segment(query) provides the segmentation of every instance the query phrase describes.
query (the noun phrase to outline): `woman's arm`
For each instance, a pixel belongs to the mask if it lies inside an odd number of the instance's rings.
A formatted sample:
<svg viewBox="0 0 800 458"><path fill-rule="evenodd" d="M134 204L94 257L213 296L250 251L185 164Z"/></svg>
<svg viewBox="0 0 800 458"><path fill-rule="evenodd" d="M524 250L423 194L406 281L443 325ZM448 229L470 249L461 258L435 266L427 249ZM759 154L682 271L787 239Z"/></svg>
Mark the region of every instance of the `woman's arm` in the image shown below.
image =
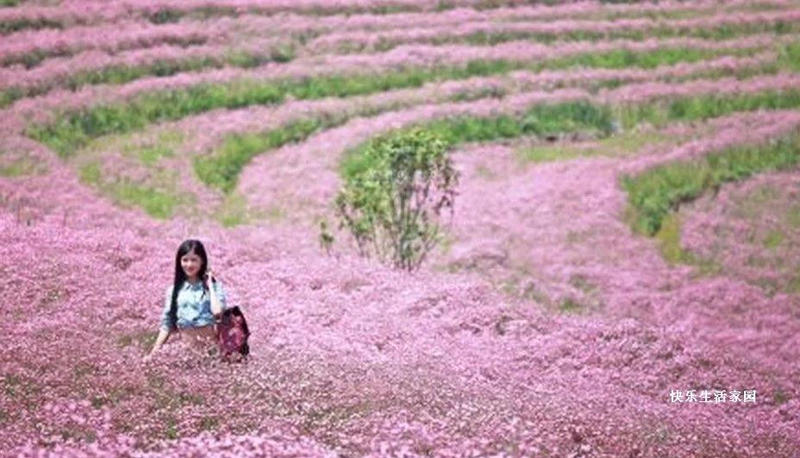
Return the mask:
<svg viewBox="0 0 800 458"><path fill-rule="evenodd" d="M210 303L211 313L216 316L222 312L222 306L213 287L209 287Z"/></svg>
<svg viewBox="0 0 800 458"><path fill-rule="evenodd" d="M169 316L172 294L174 287L170 286L165 290L164 304L161 316L161 324L158 336L157 337L154 346L148 354L144 356L144 361L150 360L155 352L159 350L162 345L166 342L171 333L170 329L171 329Z"/></svg>
<svg viewBox="0 0 800 458"><path fill-rule="evenodd" d="M210 307L212 315L216 316L222 312L224 308L223 302L224 300L224 291L219 281L215 279L213 275L209 270L208 276L209 280L214 280L208 282L209 287ZM221 299L217 294L214 288L214 284L220 289Z"/></svg>
<svg viewBox="0 0 800 458"><path fill-rule="evenodd" d="M171 334L171 330L164 329L160 329L154 345L152 349L143 359L145 361L149 361L152 357L168 339Z"/></svg>

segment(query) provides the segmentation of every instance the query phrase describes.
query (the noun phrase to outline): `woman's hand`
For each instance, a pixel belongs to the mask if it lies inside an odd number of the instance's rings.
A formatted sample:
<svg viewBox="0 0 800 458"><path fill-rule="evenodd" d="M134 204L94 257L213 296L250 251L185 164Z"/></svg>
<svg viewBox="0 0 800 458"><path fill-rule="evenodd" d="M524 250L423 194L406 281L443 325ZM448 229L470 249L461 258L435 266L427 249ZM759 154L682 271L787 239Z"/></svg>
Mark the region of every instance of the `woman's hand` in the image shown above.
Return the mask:
<svg viewBox="0 0 800 458"><path fill-rule="evenodd" d="M170 330L160 329L157 337L153 347L150 352L143 357L142 361L146 363L152 360L153 356L161 347L168 339L171 334Z"/></svg>
<svg viewBox="0 0 800 458"><path fill-rule="evenodd" d="M209 267L206 271L205 278L206 281L209 286L214 279L215 281L215 277L213 274L211 269Z"/></svg>
<svg viewBox="0 0 800 458"><path fill-rule="evenodd" d="M206 272L207 287L209 294L210 304L210 308L212 315L216 316L222 312L223 307L218 296L217 292L213 286L212 281L216 281L216 278L210 268Z"/></svg>

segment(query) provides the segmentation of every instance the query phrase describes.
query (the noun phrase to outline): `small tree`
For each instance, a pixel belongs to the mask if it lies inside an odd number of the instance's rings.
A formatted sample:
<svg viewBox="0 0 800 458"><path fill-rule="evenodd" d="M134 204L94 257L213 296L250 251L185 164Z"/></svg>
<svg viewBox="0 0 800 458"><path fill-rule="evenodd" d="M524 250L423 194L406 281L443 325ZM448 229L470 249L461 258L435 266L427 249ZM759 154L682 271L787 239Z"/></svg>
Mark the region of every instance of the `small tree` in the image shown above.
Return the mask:
<svg viewBox="0 0 800 458"><path fill-rule="evenodd" d="M444 210L449 209L452 216L458 173L453 167L448 154L450 145L432 132L419 128L382 135L372 141L344 167L344 183L336 199L336 209L341 221L340 227L347 227L353 236L362 256L375 255L382 261L410 271L416 269L439 240L439 220Z"/></svg>

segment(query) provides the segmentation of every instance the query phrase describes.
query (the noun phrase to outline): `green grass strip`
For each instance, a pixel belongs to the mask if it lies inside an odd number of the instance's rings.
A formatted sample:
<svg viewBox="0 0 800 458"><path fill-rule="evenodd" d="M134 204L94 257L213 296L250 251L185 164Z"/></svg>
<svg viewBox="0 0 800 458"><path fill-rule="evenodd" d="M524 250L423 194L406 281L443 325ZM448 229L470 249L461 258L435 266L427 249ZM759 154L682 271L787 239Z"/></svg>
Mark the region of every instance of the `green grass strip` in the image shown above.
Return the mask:
<svg viewBox="0 0 800 458"><path fill-rule="evenodd" d="M531 108L524 117L502 116L491 118L465 117L435 121L429 124L430 128L435 130L444 138L454 144L465 141L487 141L503 138L512 138L527 134L547 135L565 130L576 130L580 128L593 128L605 132L610 130L610 112L602 107L595 107L586 102L578 102L559 105L542 105ZM239 175L246 164L255 156L289 143L303 140L316 131L342 124L348 120L347 116L325 120L313 118L291 122L286 126L261 133L251 134L239 134L228 137L224 142L222 148L212 156L199 156L194 159L194 168L199 179L209 186L228 192L235 188Z"/></svg>
<svg viewBox="0 0 800 458"><path fill-rule="evenodd" d="M241 134L228 137L219 151L215 155L208 157L198 156L193 161L195 171L200 180L209 186L229 192L234 188L239 175L246 164L256 155L267 150L275 149L287 143L301 141L322 127L323 121L311 118L292 122L285 126L267 132L263 134Z"/></svg>
<svg viewBox="0 0 800 458"><path fill-rule="evenodd" d="M799 136L773 144L732 149L724 154L707 157L705 169L696 162L682 163L659 169L636 178L623 178L623 185L628 192L637 230L650 235L657 233L664 217L681 202L691 200L710 187L718 187L720 183L745 177L755 172L775 168L780 169L796 165L800 149ZM537 105L520 117L503 116L486 118L466 116L442 119L414 125L431 129L447 140L451 146L470 141L490 141L530 134L543 136L589 129L594 130L598 138L607 138L613 132L615 107L593 105L588 102L571 102L566 104ZM642 122L690 120L723 115L746 110L800 108L800 90L778 92L774 91L752 94L735 94L728 96L700 96L673 100L665 105L659 100L648 102L628 112L637 114L639 118L626 118L634 125ZM363 152L370 145L369 140L346 152L340 164L340 174L346 179L366 167L370 167ZM670 107L700 107L696 111ZM666 113L666 118L662 119L662 112Z"/></svg>
<svg viewBox="0 0 800 458"><path fill-rule="evenodd" d="M243 68L251 68L269 62L287 62L294 58L294 48L287 46L273 50L269 55L260 55L235 51L225 58L201 57L180 61L161 61L139 67L121 66L114 66L90 72L82 72L67 78L64 86L74 90L87 84L122 84L146 76L166 76L187 71L196 71L208 68L219 68L225 65ZM0 92L0 108L21 98L44 94L52 88L45 86L23 89L13 87ZM502 42L530 37L526 35L512 34L496 34L488 35L481 32L465 38L468 43L492 45ZM596 40L602 38L626 38L642 40L653 36L644 32L619 31L604 35L579 33L567 38L577 40ZM704 36L704 38L722 39L749 33L763 32L765 25L761 24L756 27L734 26L730 29L726 27L724 36ZM41 61L49 56L48 52L38 50L29 54L14 57L13 62L22 63L29 68L38 65ZM562 65L584 65L608 68L622 68L610 62L595 65L588 62L582 63L571 63L568 58ZM658 65L667 65L669 61L658 61L650 64L645 60L641 64L633 63L627 65L652 68ZM703 55L672 61L695 61L708 57ZM460 39L434 41L439 44L465 41ZM385 50L393 48L400 43L388 43L380 49ZM659 37L681 36L681 33L663 34ZM787 33L784 26L772 25L777 30L785 30L781 33ZM709 30L704 29L696 32L700 35L707 35ZM557 63L550 68L561 68ZM624 58L622 52L617 58ZM800 29L799 25L791 30ZM566 39L559 35L558 39Z"/></svg>
<svg viewBox="0 0 800 458"><path fill-rule="evenodd" d="M424 41L436 45L466 42L473 45L484 46L491 46L515 40L528 40L548 44L566 41L591 41L617 39L626 39L638 41L649 39L665 39L683 37L720 41L753 34L770 33L777 35L785 35L800 32L800 23L785 21L777 21L769 23L725 24L704 28L696 28L674 27L667 24L642 30L618 29L603 32L586 30L534 32L530 31L507 31L489 32L481 31L465 36L452 36L444 35ZM408 41L394 40L382 40L373 48L378 51L387 51L409 43ZM356 42L344 41L339 44L339 52L355 52L363 50L369 45Z"/></svg>
<svg viewBox="0 0 800 458"><path fill-rule="evenodd" d="M278 148L288 143L302 141L315 132L340 125L347 121L347 116L322 118L311 118L292 121L285 126L262 132L229 135L223 142L222 147L211 155L194 157L194 167L198 178L207 185L226 192L235 188L239 174L251 159L259 154ZM669 100L659 99L642 104L608 107L627 130L645 121L660 126L672 121L706 119L740 111L750 111L758 109L783 109L800 107L800 91L769 91L755 94L709 95ZM527 134L548 135L545 133L574 132L586 124L565 125L563 116L549 112L541 115L537 122L544 126L552 123L551 129L532 131L520 126L510 118L499 118L495 121L488 121L482 118L461 118L462 127L444 129L439 133L455 143L462 141L488 141L500 138L512 138ZM374 114L372 111L358 114L365 117ZM529 159L534 160L539 158L532 153ZM436 128L436 122L432 122L431 128ZM537 125L534 129L542 129Z"/></svg>
<svg viewBox="0 0 800 458"><path fill-rule="evenodd" d="M270 54L258 54L239 51L233 51L222 57L207 56L182 60L158 60L149 65L135 66L120 65L108 67L92 71L83 71L67 77L58 85L74 91L86 85L109 84L120 85L147 76L165 77L184 72L192 72L210 68L221 68L227 66L243 68L253 68L269 62L288 62L294 58L294 50L290 47L275 48ZM53 88L49 85L44 85L25 88L12 87L0 92L0 109L22 98L36 96L46 93Z"/></svg>
<svg viewBox="0 0 800 458"><path fill-rule="evenodd" d="M66 57L74 55L76 51L66 48L54 47L52 48L38 48L33 51L24 54L7 56L0 61L0 65L7 66L18 64L24 65L26 69L30 69L40 64L43 60L53 57ZM184 47L205 44L209 38L203 37L189 36L191 37L166 37L159 42L160 45L174 45ZM117 52L130 48L144 49L144 47L133 44L117 50Z"/></svg>
<svg viewBox="0 0 800 458"><path fill-rule="evenodd" d="M623 49L612 50L604 53L576 55L550 61L545 66L549 69L562 69L574 66L582 66L595 68L620 69L632 67L650 69L663 65L673 65L679 62L691 63L714 57L720 53L717 51L696 49L684 47L676 48L662 48L655 52L639 52ZM749 50L745 52L735 51L731 55L748 55L753 52Z"/></svg>
<svg viewBox="0 0 800 458"><path fill-rule="evenodd" d="M7 164L0 164L0 176L5 177L17 177L37 173L46 169L43 165L30 158L24 157L15 160Z"/></svg>
<svg viewBox="0 0 800 458"><path fill-rule="evenodd" d="M401 13L420 12L424 9L413 5L375 4L377 5L344 7L333 5L329 6L319 5L290 11L294 14L313 16L325 16L337 14L378 14L383 15ZM146 15L147 19L155 24L173 23L185 18L200 20L210 19L219 16L226 16L237 17L242 14L237 7L216 6L212 7L203 7L186 11L165 7ZM259 10L246 11L245 14L259 14ZM510 0L505 2L510 6L515 3ZM443 5L441 1L436 5ZM454 7L444 9L450 9Z"/></svg>
<svg viewBox="0 0 800 458"><path fill-rule="evenodd" d="M676 137L663 134L659 132L646 131L644 132L628 131L621 134L602 139L590 145L583 145L579 143L560 143L553 145L537 145L533 147L523 148L516 150L517 156L522 162L539 163L558 161L597 156L616 157L632 155L647 145L660 144L675 141Z"/></svg>
<svg viewBox="0 0 800 458"><path fill-rule="evenodd" d="M593 126L601 135L597 138L606 138L613 131L612 127L600 127L605 125L612 126L622 116L626 130L646 122L660 127L670 122L703 119L718 117L740 111L752 111L762 109L777 110L781 109L800 108L800 89L786 91L767 91L751 94L705 95L675 99L658 99L636 105L614 106L593 105L587 102L537 106L520 118L506 116L487 118L466 116L436 120L421 124L435 131L454 145L464 142L477 141L491 141L503 138L512 138L528 134L545 136L579 131ZM350 176L348 170L360 161L361 151L367 146L365 142L346 153L342 167L343 175ZM534 155L530 159L534 161L543 159ZM526 127L525 122L533 123Z"/></svg>
<svg viewBox="0 0 800 458"><path fill-rule="evenodd" d="M27 17L10 21L0 21L0 35L5 35L27 29L34 29L49 28L62 29L64 25L60 22L51 20L44 18L28 19Z"/></svg>
<svg viewBox="0 0 800 458"><path fill-rule="evenodd" d="M752 111L760 109L774 110L796 108L800 107L800 90L794 89L785 91L769 90L757 93L731 94L713 94L690 97L684 97L670 100L666 98L658 99L648 103L620 105L615 110L623 128L629 129L644 121L659 127L676 120L702 120L713 118L740 111Z"/></svg>
<svg viewBox="0 0 800 458"><path fill-rule="evenodd" d="M183 19L194 20L207 20L219 17L238 17L243 13L238 8L221 6L203 6L187 11L166 7L153 11L145 11L141 13L145 19L155 24L175 23ZM701 10L649 11L642 13L637 11L560 15L550 20L569 19L612 20L646 18L657 20L675 20L699 17L718 11L717 9L706 8ZM359 14L363 13L386 14L409 12L420 12L424 10L412 5L374 5L376 6L341 8L319 6L298 11L297 13L315 16L335 14ZM24 19L0 24L0 30L6 28L15 31L23 29L56 28L63 28L68 25L61 22L40 19L33 21ZM765 3L755 3L727 9L727 13L744 12L760 12L778 10L781 6ZM498 1L485 0L474 6L476 10L496 9L505 6L516 6L514 1ZM444 11L460 7L450 2L439 0L436 5L436 11ZM0 6L15 6L19 4L19 0L0 0ZM539 3L557 5L555 0L546 0ZM258 10L244 11L244 14L261 14Z"/></svg>
<svg viewBox="0 0 800 458"><path fill-rule="evenodd" d="M419 87L428 82L501 74L520 69L540 70L552 66L564 68L574 65L594 65L606 68L624 68L636 63L650 67L658 62L677 62L682 51L690 61L728 53L694 50L682 48L663 48L641 53L617 50L600 54L590 53L546 61L514 61L502 60L490 61L480 60L470 61L466 65L428 68L415 68L371 75L341 75L314 77L297 80L261 81L247 80L224 84L204 84L184 89L152 92L139 95L126 102L98 106L61 114L50 124L29 126L25 133L30 137L45 144L65 158L94 138L107 134L128 132L140 129L151 123L175 120L217 108L233 109L253 105L281 103L288 96L298 99L315 99L332 96L343 97L373 93L402 88ZM743 53L747 50L733 50L734 53Z"/></svg>
<svg viewBox="0 0 800 458"><path fill-rule="evenodd" d="M409 127L423 126L445 140L451 148L461 143L479 141L492 141L508 138L515 138L525 135L549 136L564 132L583 130L590 130L600 137L608 137L613 132L613 118L611 110L607 107L594 105L586 100L554 104L536 104L519 116L506 115L487 117L461 116L439 119ZM373 141L386 135L393 135L395 131L391 131L347 151L340 164L340 173L346 181L370 166L368 155L363 154Z"/></svg>
<svg viewBox="0 0 800 458"><path fill-rule="evenodd" d="M764 144L731 147L719 153L709 155L697 160L672 162L646 171L634 176L624 175L621 179L622 186L628 193L628 200L631 210L631 224L636 231L652 236L659 232L666 217L683 203L694 200L706 191L712 190L716 191L724 183L742 180L760 172L784 170L796 167L800 162L800 131L795 130L791 134Z"/></svg>
<svg viewBox="0 0 800 458"><path fill-rule="evenodd" d="M662 239L663 250L667 249L671 262L691 261L712 272L715 266L693 258L675 248L675 221L668 218L683 203L691 201L710 190L717 191L723 183L743 180L758 173L791 169L800 165L800 128L791 133L772 141L754 145L737 146L690 161L675 161L646 171L634 176L625 175L620 178L621 186L627 191L629 205L628 216L635 231L651 236L658 235ZM594 129L602 138L610 135L613 120L610 107L599 107L582 101L551 105L537 105L520 117L503 116L486 118L468 117L447 118L424 123L424 127L435 132L447 141L451 147L463 142L476 141L489 141L532 133L540 136L583 129ZM721 115L734 108L759 109L754 101L772 103L777 93L769 92L764 94L754 94L748 101L746 96L738 95L728 99L716 98L711 104L717 108L700 112ZM347 152L340 164L340 174L347 179L372 166L363 152L369 147L370 140ZM693 119L694 114L687 111L671 111L674 120ZM783 94L796 106L800 108L800 90ZM705 97L696 97L675 102L702 101ZM396 130L380 136L393 135Z"/></svg>
<svg viewBox="0 0 800 458"><path fill-rule="evenodd" d="M193 20L207 20L222 16L233 17L239 17L242 13L238 8L223 6L205 6L186 11L167 7L163 7L153 11L140 11L141 16L151 23L158 24L176 23L182 19ZM334 14L358 14L362 13L379 14L388 14L421 11L421 9L412 5L378 5L363 7L342 8L333 6L328 7L320 6L295 11L296 14L319 16ZM8 21L0 21L0 34L7 34L27 29L32 30L47 28L62 29L70 25L66 23L42 18L31 19L23 18L18 20ZM16 6L20 0L0 0L0 6Z"/></svg>
<svg viewBox="0 0 800 458"><path fill-rule="evenodd" d="M138 206L151 216L160 219L167 219L171 218L176 207L185 202L175 194L149 187L143 186L126 179L107 182L103 181L101 168L99 162L91 162L81 167L79 171L81 182L92 185L98 188L106 194L111 196L117 203L130 206Z"/></svg>
<svg viewBox="0 0 800 458"><path fill-rule="evenodd" d="M662 256L671 267L677 264L687 264L695 267L695 275L705 276L719 274L725 267L713 258L707 258L685 249L681 245L681 222L678 212L672 212L664 216L660 228L654 235L657 244Z"/></svg>
<svg viewBox="0 0 800 458"><path fill-rule="evenodd" d="M243 13L234 7L214 6L212 7L201 7L187 11L183 11L166 7L157 10L144 15L148 20L156 24L173 23L185 18L197 20L205 20L220 16L238 17ZM316 5L312 7L293 11L294 14L313 16L324 16L336 14L387 14L417 12L424 12L426 9L411 5L379 5L343 7ZM703 14L692 11L653 11L642 14L638 12L604 14L599 19L607 20L640 17L648 17L652 19L682 19ZM482 0L474 4L474 8L479 11L518 6L520 2L513 0ZM781 8L771 4L756 3L739 7L731 8L729 12L742 11L749 11L753 12L773 10ZM437 0L434 10L440 12L459 8L464 6L445 0ZM541 0L535 3L554 6L559 4L559 0ZM570 14L562 19L583 17L585 14L574 15ZM263 14L256 10L246 10L244 14ZM606 0L602 3L620 3ZM707 9L709 13L717 10ZM0 0L1 1L19 1L17 0Z"/></svg>
<svg viewBox="0 0 800 458"><path fill-rule="evenodd" d="M167 193L154 189L137 185L133 183L123 182L111 185L111 192L117 200L124 204L140 206L150 215L156 218L163 219L168 219L173 215L175 207L179 204L178 200L173 196Z"/></svg>
<svg viewBox="0 0 800 458"><path fill-rule="evenodd" d="M706 119L725 115L738 111L751 111L759 109L777 109L800 108L800 90L790 91L769 91L753 94L736 94L724 96L708 95L677 99L667 101L660 99L641 104L610 107L595 106L590 110L582 105L561 108L554 111L548 108L541 112L534 108L521 120L508 116L493 118L465 117L430 122L426 125L454 144L471 141L490 141L502 138L511 138L533 134L544 136L577 131L589 126L599 127L598 120L591 120L589 116L609 110L612 114L612 123L621 118L627 130L645 121L659 127L671 121ZM326 118L313 118L297 120L276 129L255 133L235 134L227 137L218 151L209 156L199 156L194 159L194 168L199 179L209 186L228 192L235 188L240 173L253 157L292 142L302 141L315 132L340 125L347 121L347 117ZM554 160L553 151L545 158L533 151L522 157L533 161ZM597 151L588 151L581 154L601 154ZM568 110L589 110L584 113L577 111L572 113ZM604 127L599 132L608 132ZM372 113L359 113L364 116Z"/></svg>
<svg viewBox="0 0 800 458"><path fill-rule="evenodd" d="M780 48L779 63L795 71L800 71L800 41L795 41L785 45Z"/></svg>

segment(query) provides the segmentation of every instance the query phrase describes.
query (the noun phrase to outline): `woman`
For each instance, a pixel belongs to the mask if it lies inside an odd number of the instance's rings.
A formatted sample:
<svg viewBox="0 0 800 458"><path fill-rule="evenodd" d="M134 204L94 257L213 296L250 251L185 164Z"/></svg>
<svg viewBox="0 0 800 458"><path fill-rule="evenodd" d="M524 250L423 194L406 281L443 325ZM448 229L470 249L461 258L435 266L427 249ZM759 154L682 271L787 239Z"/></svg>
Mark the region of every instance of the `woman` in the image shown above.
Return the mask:
<svg viewBox="0 0 800 458"><path fill-rule="evenodd" d="M226 295L221 283L214 278L208 266L206 251L200 240L190 239L185 241L179 246L176 256L174 282L166 289L164 306L161 317L160 331L152 349L143 359L148 362L167 340L172 333L179 332L182 340L186 339L191 348L202 350L215 347L214 315L221 313L226 307Z"/></svg>

